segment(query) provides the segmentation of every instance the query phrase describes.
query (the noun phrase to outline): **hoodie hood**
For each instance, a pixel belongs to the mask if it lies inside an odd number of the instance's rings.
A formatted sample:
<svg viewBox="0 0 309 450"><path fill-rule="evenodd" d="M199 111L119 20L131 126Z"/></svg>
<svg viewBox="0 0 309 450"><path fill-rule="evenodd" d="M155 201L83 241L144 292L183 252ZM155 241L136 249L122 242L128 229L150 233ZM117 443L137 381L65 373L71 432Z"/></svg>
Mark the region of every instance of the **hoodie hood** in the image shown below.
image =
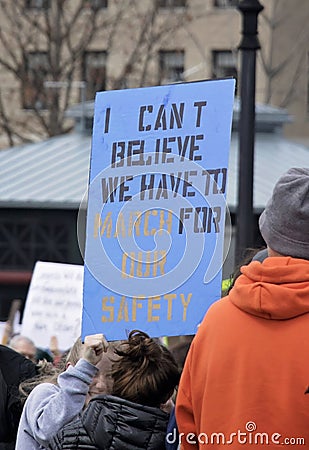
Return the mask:
<svg viewBox="0 0 309 450"><path fill-rule="evenodd" d="M250 314L268 319L275 319L279 320L290 319L309 312L309 261L305 260L288 257L268 257L261 263L258 261L252 261L249 265L241 267L241 274L229 294L230 301L240 309Z"/></svg>

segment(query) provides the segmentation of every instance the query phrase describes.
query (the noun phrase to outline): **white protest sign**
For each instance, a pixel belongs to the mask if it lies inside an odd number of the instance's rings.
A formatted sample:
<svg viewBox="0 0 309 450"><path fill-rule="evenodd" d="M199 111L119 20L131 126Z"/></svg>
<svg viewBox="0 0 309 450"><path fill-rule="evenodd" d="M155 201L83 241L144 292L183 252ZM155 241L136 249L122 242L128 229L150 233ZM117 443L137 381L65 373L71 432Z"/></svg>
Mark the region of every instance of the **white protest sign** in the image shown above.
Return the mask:
<svg viewBox="0 0 309 450"><path fill-rule="evenodd" d="M82 297L83 283L83 266L79 265L64 264L38 261L35 266L28 293L25 307L21 329L21 334L31 338L37 346L45 348L49 347L51 336L57 337L60 350L65 350L72 346L75 340L80 336L81 330Z"/></svg>

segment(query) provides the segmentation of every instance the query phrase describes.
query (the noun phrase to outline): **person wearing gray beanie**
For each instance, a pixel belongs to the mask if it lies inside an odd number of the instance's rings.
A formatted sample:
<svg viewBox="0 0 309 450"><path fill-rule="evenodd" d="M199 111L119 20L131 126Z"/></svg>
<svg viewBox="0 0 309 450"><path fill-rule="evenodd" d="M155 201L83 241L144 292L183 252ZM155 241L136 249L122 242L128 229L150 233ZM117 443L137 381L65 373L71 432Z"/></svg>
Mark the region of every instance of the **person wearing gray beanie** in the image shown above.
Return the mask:
<svg viewBox="0 0 309 450"><path fill-rule="evenodd" d="M274 449L296 436L301 437L300 445L309 445L309 400L307 395L309 382L309 341L308 337L309 321L309 168L290 168L275 184L271 197L259 219L260 230L268 248L257 252L250 263L241 265L240 272L227 295L212 304L206 313L190 346L183 369L176 399L176 418L182 450L191 450L212 442L211 437L221 435L222 441L214 442L216 450L229 443L229 450L237 450L248 441L238 439L237 430L245 431L241 435L254 439L260 448L265 444ZM263 436L263 442L257 438Z"/></svg>
<svg viewBox="0 0 309 450"><path fill-rule="evenodd" d="M261 215L259 221L260 232L268 247L281 255L305 259L309 260L309 168L291 168L284 174L280 178L274 187L272 196L268 202L265 209Z"/></svg>

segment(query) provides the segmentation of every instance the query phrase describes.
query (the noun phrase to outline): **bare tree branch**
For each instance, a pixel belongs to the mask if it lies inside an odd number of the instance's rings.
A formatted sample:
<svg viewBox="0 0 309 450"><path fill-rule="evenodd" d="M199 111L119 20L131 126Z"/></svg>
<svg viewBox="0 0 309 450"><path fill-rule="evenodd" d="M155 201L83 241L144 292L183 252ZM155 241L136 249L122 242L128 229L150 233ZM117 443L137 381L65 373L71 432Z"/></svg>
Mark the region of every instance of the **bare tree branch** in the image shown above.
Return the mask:
<svg viewBox="0 0 309 450"><path fill-rule="evenodd" d="M3 90L0 107L0 123L5 132L9 145L13 145L15 140L23 141L34 135L41 136L52 136L66 132L69 126L64 112L78 97L74 83L81 80L83 59L86 51L107 52L112 58L119 53L119 33L124 32L127 39L116 73L109 74L109 87L114 88L124 87L127 80L132 80L135 87L155 83L151 64L157 56L157 52L191 19L186 9L177 11L165 11L163 15L156 1L144 2L137 0L114 0L113 8L99 9L83 0L51 0L49 9L26 8L24 0L0 0L0 13L4 25L0 30L0 65L7 74L9 82L13 86L15 98L21 98L20 105L14 104L14 111L9 95ZM45 81L61 82L53 88L46 87ZM22 111L28 108L26 119Z"/></svg>
<svg viewBox="0 0 309 450"><path fill-rule="evenodd" d="M9 123L10 123L4 108L1 91L0 89L0 109L1 125L2 129L7 136L10 146L13 146L14 144L13 135L10 125L9 127Z"/></svg>
<svg viewBox="0 0 309 450"><path fill-rule="evenodd" d="M300 33L293 39L292 44L283 54L282 52L283 58L279 62L275 64L274 59L277 44L276 40L281 38L280 30L284 30L284 24L291 20L290 16L282 7L282 5L279 0L275 0L271 14L267 15L264 9L262 12L262 17L265 22L266 27L269 29L269 38L267 44L264 49L263 44L259 54L259 58L266 76L265 102L270 103L275 91L273 88L274 86L274 80L278 79L288 67L291 67L291 61L298 57L299 49L303 48L309 38L309 31L308 27L300 27ZM297 63L289 72L291 75L290 87L294 81L298 79L300 70L301 58L300 58ZM288 102L292 100L294 90L288 89L288 93L286 94L281 102L282 105L288 106ZM302 19L304 24L308 23L309 18L309 14Z"/></svg>

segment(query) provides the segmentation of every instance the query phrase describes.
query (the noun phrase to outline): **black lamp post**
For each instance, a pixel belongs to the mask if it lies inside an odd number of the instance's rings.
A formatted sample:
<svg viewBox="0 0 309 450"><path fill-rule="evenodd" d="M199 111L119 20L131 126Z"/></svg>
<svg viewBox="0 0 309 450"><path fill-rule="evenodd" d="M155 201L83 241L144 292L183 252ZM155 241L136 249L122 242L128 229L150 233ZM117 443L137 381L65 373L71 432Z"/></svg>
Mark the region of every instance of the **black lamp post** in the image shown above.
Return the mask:
<svg viewBox="0 0 309 450"><path fill-rule="evenodd" d="M236 262L240 263L244 250L253 245L254 229L253 196L254 154L255 116L255 84L256 62L256 50L260 48L259 41L257 35L257 18L263 7L258 0L241 0L237 9L242 13L242 38L239 48L241 51L241 82L240 99L239 144L238 205L236 231Z"/></svg>

